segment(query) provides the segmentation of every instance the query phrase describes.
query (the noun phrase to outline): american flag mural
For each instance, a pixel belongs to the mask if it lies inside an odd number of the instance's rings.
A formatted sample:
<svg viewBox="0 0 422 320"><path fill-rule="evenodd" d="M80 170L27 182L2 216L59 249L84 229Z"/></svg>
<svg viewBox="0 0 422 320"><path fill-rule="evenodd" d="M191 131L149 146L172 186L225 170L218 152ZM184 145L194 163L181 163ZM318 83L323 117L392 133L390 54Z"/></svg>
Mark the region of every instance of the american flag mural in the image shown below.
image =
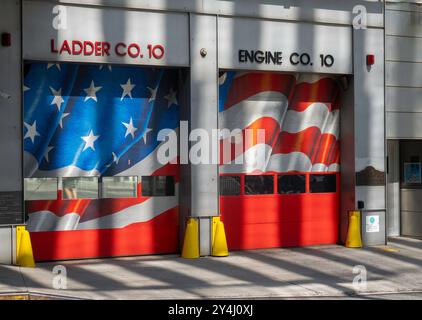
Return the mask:
<svg viewBox="0 0 422 320"><path fill-rule="evenodd" d="M219 74L219 127L231 130L242 130L236 135L223 134L220 139L220 175L231 177L232 184L239 185L239 194L220 195L220 212L226 228L229 249L248 249L337 243L338 238L339 218L340 120L339 122L342 89L337 78L332 76L311 74L288 74L264 72L244 72L226 71ZM278 191L281 175L296 175L298 181L303 181L303 191L287 194ZM334 181L334 192L312 192L310 185L311 179L324 179L329 175L327 181ZM257 182L265 180L267 191L260 194L251 194L246 181L249 175L260 176ZM258 140L258 129L265 130L263 136ZM252 133L252 138L246 139L246 130ZM239 142L243 147L238 148Z"/></svg>
<svg viewBox="0 0 422 320"><path fill-rule="evenodd" d="M179 168L177 164L159 163L156 154L161 142L157 138L158 132L163 129L177 130L179 123L180 84L183 80L181 70L145 68L124 66L46 63L34 62L25 64L24 89L24 166L26 178L39 177L138 176L138 195L130 198L88 199L64 199L62 187L59 182L57 200L40 200L26 201L27 224L33 243L35 255L38 260L45 260L177 251L178 241L178 194ZM141 196L142 185L141 176L174 176L175 196L153 197Z"/></svg>
<svg viewBox="0 0 422 320"><path fill-rule="evenodd" d="M287 172L291 171L308 172L339 172L339 128L340 90L336 78L324 76L301 74L294 75L288 74L253 72L229 72L220 73L219 127L231 130L239 128L243 130L243 139L239 139L239 143L244 143L244 154L236 153L235 140L227 141L234 145L230 149L231 157L224 161L224 140L231 137L223 137L220 142L222 167L220 173L229 173ZM247 144L244 131L248 129L254 130L261 129L265 130L265 139L259 144L256 137ZM265 157L265 161L249 161L249 158L254 158L260 151ZM237 157L244 157L243 164L235 164Z"/></svg>

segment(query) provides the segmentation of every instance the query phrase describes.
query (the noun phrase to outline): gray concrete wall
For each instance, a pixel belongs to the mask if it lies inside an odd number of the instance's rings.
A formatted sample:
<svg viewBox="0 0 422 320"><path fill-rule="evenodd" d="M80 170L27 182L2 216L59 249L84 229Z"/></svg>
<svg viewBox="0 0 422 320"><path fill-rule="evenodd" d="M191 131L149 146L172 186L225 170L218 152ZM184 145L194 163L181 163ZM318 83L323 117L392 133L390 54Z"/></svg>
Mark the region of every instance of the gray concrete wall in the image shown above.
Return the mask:
<svg viewBox="0 0 422 320"><path fill-rule="evenodd" d="M343 92L341 108L340 126L341 148L341 163L340 168L341 180L341 201L340 224L340 242L342 243L346 242L348 223L348 210L355 210L355 185L356 181L355 172L355 152L354 143L355 139L354 122L354 82L352 77L349 77L346 90Z"/></svg>
<svg viewBox="0 0 422 320"><path fill-rule="evenodd" d="M190 156L191 166L190 176L191 190L191 215L197 217L205 217L200 222L199 226L200 230L200 251L201 255L209 255L211 252L211 225L209 216L218 216L219 212L218 197L219 197L218 186L218 165L214 164L210 164L212 157L213 151L217 150L217 140L213 141L210 137L212 137L212 130L218 128L217 55L217 19L215 16L192 14L190 16L190 39L191 75L190 126L191 130L198 129L205 130L207 135L199 137L198 139L209 138L209 163L193 163ZM206 55L201 54L205 49Z"/></svg>
<svg viewBox="0 0 422 320"><path fill-rule="evenodd" d="M354 103L355 157L356 185L355 192L356 208L358 201L364 201L364 209L381 211L380 220L385 218L385 139L384 96L384 29L369 28L367 29L354 29ZM385 221L380 221L379 236L372 234L370 239L378 239L379 243L373 240L369 245L381 244L385 243ZM375 64L371 66L366 65L366 56L372 53L375 57ZM346 147L343 143L342 148Z"/></svg>
<svg viewBox="0 0 422 320"><path fill-rule="evenodd" d="M47 0L50 2L54 2L66 4L76 4L133 8L151 10L164 10L188 12L229 16L240 16L273 19L278 20L288 20L351 25L353 18L353 7L357 5L364 5L368 13L368 26L377 27L383 27L382 8L382 3L378 0L124 0Z"/></svg>
<svg viewBox="0 0 422 320"><path fill-rule="evenodd" d="M11 33L12 45L9 47L0 46L0 145L2 150L0 160L0 224L17 223L22 223L22 201L21 160L22 156L21 145L22 132L21 109L21 36L20 9L20 1L16 0L3 0L0 5L0 33Z"/></svg>
<svg viewBox="0 0 422 320"><path fill-rule="evenodd" d="M395 3L388 1L386 8L385 34L386 56L386 139L422 139L422 16L422 6L409 3ZM392 236L400 234L404 221L407 226L413 227L421 223L417 218L405 219L400 216L400 208L402 204L406 209L408 200L400 198L399 140L389 140L389 172L387 184L387 235ZM420 199L419 195L412 190L408 190L407 198L412 193L414 199ZM415 3L419 1L408 1Z"/></svg>
<svg viewBox="0 0 422 320"><path fill-rule="evenodd" d="M383 29L369 29L354 30L354 99L355 103L354 107L355 153L356 189L356 201L360 200L365 201L365 209L385 209L385 197L384 193L385 185L384 114L384 52ZM372 53L375 57L375 64L372 66L366 66L366 56Z"/></svg>
<svg viewBox="0 0 422 320"><path fill-rule="evenodd" d="M422 6L407 4L390 4L387 5L386 16L385 38L386 46L386 98L387 138L422 138L422 27Z"/></svg>

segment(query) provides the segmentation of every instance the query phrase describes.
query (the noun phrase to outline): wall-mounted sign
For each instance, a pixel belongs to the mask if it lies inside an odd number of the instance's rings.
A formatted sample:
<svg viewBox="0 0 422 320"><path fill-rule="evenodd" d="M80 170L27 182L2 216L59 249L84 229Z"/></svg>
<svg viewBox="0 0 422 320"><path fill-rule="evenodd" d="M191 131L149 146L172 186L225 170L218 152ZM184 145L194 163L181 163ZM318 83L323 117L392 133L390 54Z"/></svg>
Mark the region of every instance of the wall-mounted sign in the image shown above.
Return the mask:
<svg viewBox="0 0 422 320"><path fill-rule="evenodd" d="M61 56L77 56L82 55L85 57L90 56L105 57L109 57L114 55L118 57L123 57L127 56L134 59L154 59L159 60L165 57L165 50L163 45L159 44L155 45L147 44L144 45L136 43L132 43L128 44L124 42L119 42L115 44L105 41L91 41L69 40L64 39L58 43L56 39L52 38L50 43L51 45L50 52Z"/></svg>
<svg viewBox="0 0 422 320"><path fill-rule="evenodd" d="M421 163L419 162L405 162L404 165L404 182L410 184L420 184L421 182Z"/></svg>
<svg viewBox="0 0 422 320"><path fill-rule="evenodd" d="M304 23L269 21L260 21L255 19L218 17L219 67L230 69L247 69L310 72L342 74L352 74L352 28L341 26L327 26Z"/></svg>
<svg viewBox="0 0 422 320"><path fill-rule="evenodd" d="M189 66L188 18L187 14L132 11L107 8L93 8L58 5L53 3L37 1L23 1L23 59L51 61L89 62L108 63Z"/></svg>
<svg viewBox="0 0 422 320"><path fill-rule="evenodd" d="M380 230L380 222L379 215L370 215L366 216L366 232L369 233L379 232Z"/></svg>

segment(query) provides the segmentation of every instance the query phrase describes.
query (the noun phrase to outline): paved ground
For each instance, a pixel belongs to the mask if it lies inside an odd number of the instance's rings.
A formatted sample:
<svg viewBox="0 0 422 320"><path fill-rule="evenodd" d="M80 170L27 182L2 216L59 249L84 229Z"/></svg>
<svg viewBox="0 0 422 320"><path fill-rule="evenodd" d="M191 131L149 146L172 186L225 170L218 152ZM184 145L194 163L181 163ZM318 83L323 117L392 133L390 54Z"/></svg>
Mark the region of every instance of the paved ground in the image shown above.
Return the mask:
<svg viewBox="0 0 422 320"><path fill-rule="evenodd" d="M422 299L422 240L402 238L392 238L387 246L374 247L362 249L350 249L340 246L324 246L289 249L273 249L233 252L229 257L221 258L208 257L192 260L183 259L175 255L133 257L71 261L56 263L39 263L35 269L10 266L0 266L0 295L24 295L30 293L53 297L68 297L84 299L180 299L215 298L248 299L278 298L296 299L300 298L313 299L339 298L358 299ZM67 289L57 290L53 288L54 275L51 270L58 264L65 266L67 271ZM353 287L353 266L364 265L367 271L367 286L358 288Z"/></svg>

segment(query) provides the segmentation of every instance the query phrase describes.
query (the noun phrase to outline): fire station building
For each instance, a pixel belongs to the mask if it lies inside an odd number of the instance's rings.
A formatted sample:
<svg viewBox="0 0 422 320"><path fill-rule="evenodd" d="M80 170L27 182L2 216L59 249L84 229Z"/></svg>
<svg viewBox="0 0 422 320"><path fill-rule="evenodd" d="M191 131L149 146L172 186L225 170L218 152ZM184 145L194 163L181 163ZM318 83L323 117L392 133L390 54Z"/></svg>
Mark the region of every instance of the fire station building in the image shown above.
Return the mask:
<svg viewBox="0 0 422 320"><path fill-rule="evenodd" d="M422 206L419 200L422 189L422 8L416 3L345 0L338 1L308 0L299 1L183 0L179 1L119 0L4 0L0 5L0 148L0 262L13 264L16 259L16 226L25 225L30 234L35 260L40 261L150 254L180 253L188 218L195 218L199 227L199 249L201 257L210 255L213 239L213 216L223 220L229 250L345 244L350 210L361 209L361 228L364 246L385 244L389 236L422 237Z"/></svg>

